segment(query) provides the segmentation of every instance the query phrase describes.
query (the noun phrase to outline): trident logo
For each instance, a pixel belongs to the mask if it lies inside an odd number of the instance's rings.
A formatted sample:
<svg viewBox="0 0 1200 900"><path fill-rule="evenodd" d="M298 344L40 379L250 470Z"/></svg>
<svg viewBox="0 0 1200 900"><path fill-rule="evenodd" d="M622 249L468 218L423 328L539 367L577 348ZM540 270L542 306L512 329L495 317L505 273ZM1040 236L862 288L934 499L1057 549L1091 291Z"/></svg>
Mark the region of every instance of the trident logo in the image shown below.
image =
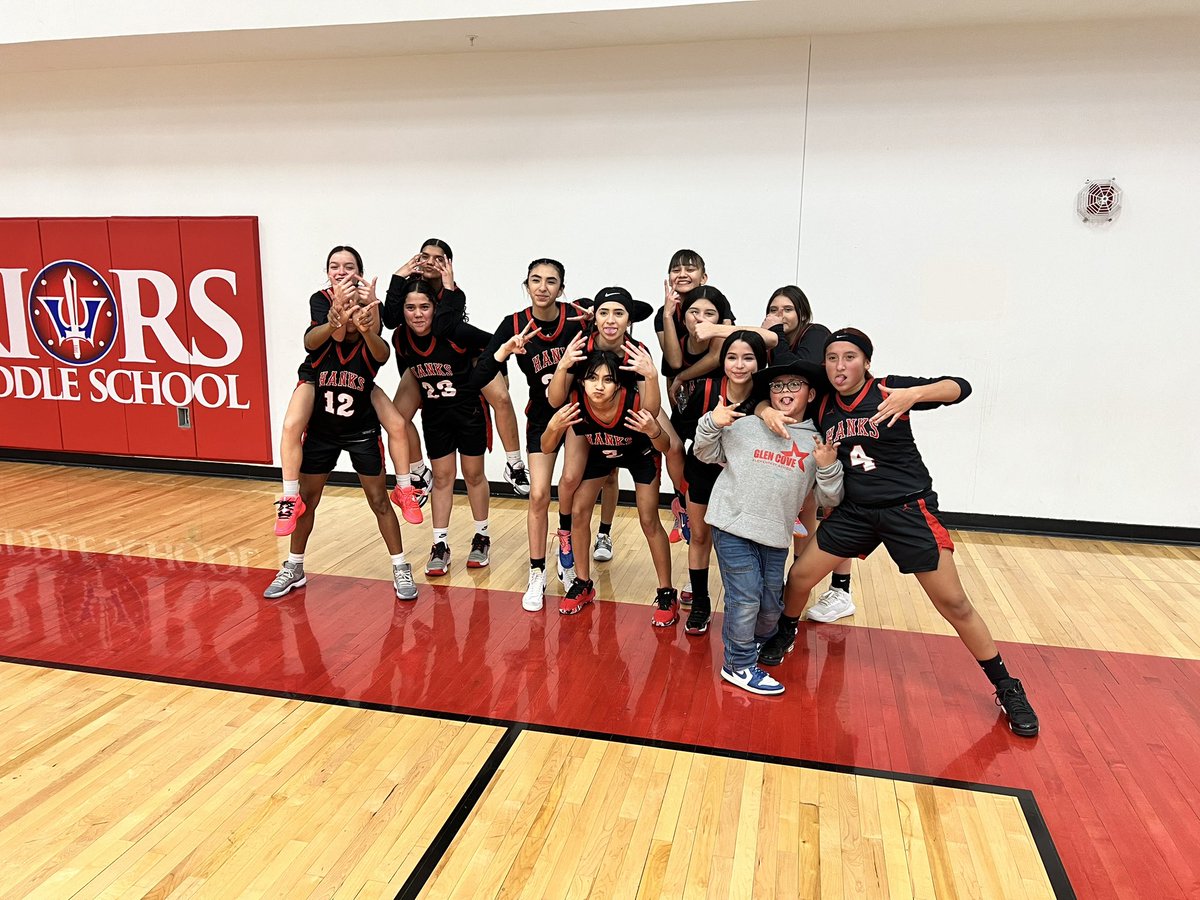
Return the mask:
<svg viewBox="0 0 1200 900"><path fill-rule="evenodd" d="M100 274L86 264L71 260L59 260L47 266L35 277L30 291L29 304L34 333L47 352L62 362L79 366L97 362L109 352L114 344L117 324L117 306L111 289Z"/></svg>

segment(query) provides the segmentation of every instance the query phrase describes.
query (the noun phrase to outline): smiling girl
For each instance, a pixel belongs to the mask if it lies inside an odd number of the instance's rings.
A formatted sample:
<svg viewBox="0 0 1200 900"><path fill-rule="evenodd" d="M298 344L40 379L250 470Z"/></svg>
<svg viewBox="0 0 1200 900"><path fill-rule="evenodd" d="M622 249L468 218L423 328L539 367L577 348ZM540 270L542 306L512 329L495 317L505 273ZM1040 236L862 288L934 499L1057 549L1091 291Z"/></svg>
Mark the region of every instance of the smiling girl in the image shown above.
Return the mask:
<svg viewBox="0 0 1200 900"><path fill-rule="evenodd" d="M996 698L1015 734L1030 737L1037 735L1040 724L1020 681L1009 674L987 626L962 587L953 559L953 540L938 519L937 493L914 440L909 413L958 403L970 395L971 387L963 378L874 377L870 372L873 344L862 331L843 327L825 341L824 368L835 394L822 402L816 419L827 440L838 447L838 455L846 469L845 501L828 516L789 572L784 613L778 634L762 648L759 659L765 664L778 663L793 646L800 616L812 588L843 558L867 556L882 543L903 574L914 574L935 608L955 630L994 686ZM766 410L762 416L776 432L787 423L788 412Z"/></svg>
<svg viewBox="0 0 1200 900"><path fill-rule="evenodd" d="M290 536L306 507L299 489L303 437L313 412L315 376L311 363L317 351L331 336L345 328L351 314L351 293L346 294L346 301L335 306L333 302L335 288L342 283L357 287L352 299L357 302L359 293L366 295L362 258L352 246L338 245L327 254L326 273L329 285L310 296L310 325L305 334L304 343L309 355L298 371L299 380L285 412L280 441L280 458L284 490L276 505L275 535ZM377 387L371 392L371 402L381 426L386 431L389 454L397 473L397 483L391 498L401 509L406 521L417 525L424 519L409 479L408 423L381 389Z"/></svg>

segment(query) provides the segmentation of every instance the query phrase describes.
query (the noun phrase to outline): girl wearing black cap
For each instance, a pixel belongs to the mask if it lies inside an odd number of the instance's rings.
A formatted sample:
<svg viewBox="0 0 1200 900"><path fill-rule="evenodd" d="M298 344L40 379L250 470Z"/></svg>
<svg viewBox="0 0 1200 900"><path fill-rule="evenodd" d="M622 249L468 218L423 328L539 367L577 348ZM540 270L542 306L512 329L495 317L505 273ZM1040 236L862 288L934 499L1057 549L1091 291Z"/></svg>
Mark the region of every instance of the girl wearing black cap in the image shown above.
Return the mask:
<svg viewBox="0 0 1200 900"><path fill-rule="evenodd" d="M791 542L791 523L814 483L823 505L837 505L842 495L842 468L833 446L823 443L807 412L816 395L815 383L823 376L819 367L788 352L778 354L773 365L754 374L755 387L769 396L771 408L787 419L780 436L772 433L761 418L747 415L722 401L698 421L694 451L699 462L725 466L715 482L704 519L710 524L725 591L725 611L722 635L726 651L721 678L750 692L767 695L782 693L785 687L757 666L758 645L776 635L781 611L784 570Z"/></svg>
<svg viewBox="0 0 1200 900"><path fill-rule="evenodd" d="M567 348L547 389L547 396L552 407L564 405L577 378L584 374L584 362L594 350L606 350L617 353L627 367L635 353L649 355L646 346L627 334L632 323L648 319L654 311L649 304L634 299L628 291L620 287L608 287L598 292L591 305L594 317L591 334L577 336ZM682 481L682 445L661 408L657 371L649 377L626 368L617 375L641 395L641 408L654 411L670 452L668 458L673 480ZM575 492L583 479L587 448L568 435L567 450L558 490ZM673 624L677 618L678 600L672 589L672 614L669 621L655 624ZM577 547L574 511L570 523L571 539L569 547ZM578 571L580 556L574 556L573 561ZM578 531L590 535L590 527ZM571 585L564 583L569 595ZM572 511L581 508L576 502ZM560 561L564 550L560 546Z"/></svg>
<svg viewBox="0 0 1200 900"><path fill-rule="evenodd" d="M953 560L953 542L937 517L937 495L913 437L908 413L958 403L970 394L970 385L962 378L873 377L870 371L873 344L862 331L845 327L828 337L825 347L825 371L835 393L821 403L817 419L826 441L835 445L846 472L845 500L822 524L790 571L779 633L761 649L760 663L778 664L794 644L798 621L811 589L843 558L868 555L882 542L902 573L914 573L937 610L954 628L995 687L996 698L1016 735L1033 737L1040 726L1020 681L1008 673L985 621L974 608L961 585ZM776 433L788 419L771 410L762 415Z"/></svg>

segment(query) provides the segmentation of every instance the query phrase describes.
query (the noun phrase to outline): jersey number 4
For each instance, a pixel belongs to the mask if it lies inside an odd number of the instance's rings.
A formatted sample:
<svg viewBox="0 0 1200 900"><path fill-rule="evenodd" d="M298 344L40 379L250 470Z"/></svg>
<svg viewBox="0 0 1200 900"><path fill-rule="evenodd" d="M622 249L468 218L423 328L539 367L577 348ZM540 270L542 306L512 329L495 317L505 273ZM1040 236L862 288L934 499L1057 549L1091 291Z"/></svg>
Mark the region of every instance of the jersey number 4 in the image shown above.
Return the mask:
<svg viewBox="0 0 1200 900"><path fill-rule="evenodd" d="M877 466L874 460L864 452L862 445L856 445L850 450L849 458L852 466L860 466L867 472L874 470Z"/></svg>
<svg viewBox="0 0 1200 900"><path fill-rule="evenodd" d="M334 407L335 398L333 393L325 393L325 410L328 414L349 417L353 415L353 406L354 396L347 393L341 393L337 394L337 408Z"/></svg>

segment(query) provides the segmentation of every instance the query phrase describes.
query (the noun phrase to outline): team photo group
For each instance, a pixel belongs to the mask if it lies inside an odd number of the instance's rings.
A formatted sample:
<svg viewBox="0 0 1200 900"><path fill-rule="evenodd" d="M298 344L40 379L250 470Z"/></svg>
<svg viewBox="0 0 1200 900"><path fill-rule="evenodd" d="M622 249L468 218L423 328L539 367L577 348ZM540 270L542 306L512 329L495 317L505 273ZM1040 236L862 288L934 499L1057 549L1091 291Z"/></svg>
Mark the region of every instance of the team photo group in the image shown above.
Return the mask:
<svg viewBox="0 0 1200 900"><path fill-rule="evenodd" d="M861 329L818 325L808 299L797 285L780 287L738 321L729 299L708 280L701 254L681 249L667 262L661 307L614 285L585 298L568 299L566 267L555 259L535 259L524 268L528 302L487 332L471 322L448 242L432 237L382 285L369 275L360 254L351 246L335 246L326 257L327 285L312 294L297 383L287 408L281 436L282 496L276 503L275 534L290 539L290 553L263 596L279 602L306 584L304 557L326 481L346 450L391 557L396 602L412 603L419 595L400 527L431 517L433 543L423 569L427 579L446 575L466 544L449 537L455 480L461 472L474 525L464 565L482 569L490 564L489 492L483 459L497 436L506 456L504 476L517 494L527 496L528 584L520 603L531 614L541 614L549 592L563 617L576 616L598 599L591 565L612 560L619 469L631 477L645 547L620 547L620 553L647 553L658 583L648 617L653 628L683 627L689 637L703 640L713 616L708 573L714 554L724 590L722 680L755 695L782 694L785 686L769 673L794 648L802 618L825 624L854 614L849 560L865 557L882 544L901 573L911 573L984 671L1014 735L1035 737L1040 725L1021 682L1008 672L985 621L967 596L954 565L952 538L939 520L937 494L913 437L910 414L964 401L972 390L964 378L878 375L871 370L875 344ZM510 377L526 379L529 398L521 425L508 389ZM375 382L393 356L402 378L390 397ZM673 528L664 528L659 506L664 479L671 482ZM672 572L671 543L686 541L687 574ZM651 320L657 341L658 362L634 326ZM557 488L557 527L551 531L552 486ZM810 605L810 595L828 576L829 587ZM387 489L388 460L395 475L395 489ZM599 499L599 523L593 535L592 519Z"/></svg>

